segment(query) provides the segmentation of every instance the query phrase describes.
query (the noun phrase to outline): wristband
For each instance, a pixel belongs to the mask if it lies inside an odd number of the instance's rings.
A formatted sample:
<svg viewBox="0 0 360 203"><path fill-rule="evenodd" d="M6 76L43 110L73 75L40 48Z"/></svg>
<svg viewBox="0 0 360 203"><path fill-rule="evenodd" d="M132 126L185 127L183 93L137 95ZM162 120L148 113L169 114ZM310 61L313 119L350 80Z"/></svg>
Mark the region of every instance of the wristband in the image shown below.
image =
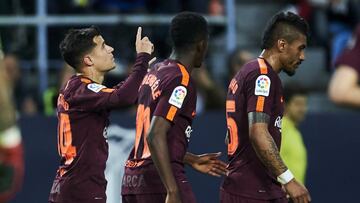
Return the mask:
<svg viewBox="0 0 360 203"><path fill-rule="evenodd" d="M277 177L277 181L283 185L284 185L291 181L294 177L290 170L289 169L287 170L283 173Z"/></svg>

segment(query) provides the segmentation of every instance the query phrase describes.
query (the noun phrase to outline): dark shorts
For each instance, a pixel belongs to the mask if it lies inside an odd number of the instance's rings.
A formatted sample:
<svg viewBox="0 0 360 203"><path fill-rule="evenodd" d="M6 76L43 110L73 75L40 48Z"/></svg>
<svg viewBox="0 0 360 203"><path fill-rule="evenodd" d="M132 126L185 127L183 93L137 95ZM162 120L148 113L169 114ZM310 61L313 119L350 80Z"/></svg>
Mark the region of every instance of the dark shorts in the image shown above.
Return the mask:
<svg viewBox="0 0 360 203"><path fill-rule="evenodd" d="M164 203L166 199L166 194L164 193L162 194L146 194L128 195L123 195L122 198L122 203L147 203L151 202L152 203ZM193 193L189 194L185 194L187 195L182 194L182 202L185 203L196 203L195 197Z"/></svg>
<svg viewBox="0 0 360 203"><path fill-rule="evenodd" d="M102 200L76 200L72 202L81 203L106 203L106 198L104 201L104 199ZM70 201L61 201L59 202L49 201L49 203L69 203L72 201L68 202Z"/></svg>
<svg viewBox="0 0 360 203"><path fill-rule="evenodd" d="M105 192L106 186L99 185L89 179L89 180L84 181L80 184L73 183L69 181L66 181L66 178L61 179L56 177L53 183L49 197L49 203L106 203L106 196Z"/></svg>
<svg viewBox="0 0 360 203"><path fill-rule="evenodd" d="M266 200L252 199L241 196L228 193L226 191L222 190L220 192L220 203L288 203L288 199L285 197L277 199L270 200Z"/></svg>
<svg viewBox="0 0 360 203"><path fill-rule="evenodd" d="M166 194L138 194L136 195L123 195L122 198L122 203L143 203L150 202L157 203L159 202L164 203L166 198Z"/></svg>
<svg viewBox="0 0 360 203"><path fill-rule="evenodd" d="M166 193L158 193L156 194L132 194L122 195L122 202L125 203L150 203L148 202L155 203L164 203L166 199ZM185 183L180 186L181 196L182 202L185 203L196 203L196 199L194 194L191 189L189 183Z"/></svg>

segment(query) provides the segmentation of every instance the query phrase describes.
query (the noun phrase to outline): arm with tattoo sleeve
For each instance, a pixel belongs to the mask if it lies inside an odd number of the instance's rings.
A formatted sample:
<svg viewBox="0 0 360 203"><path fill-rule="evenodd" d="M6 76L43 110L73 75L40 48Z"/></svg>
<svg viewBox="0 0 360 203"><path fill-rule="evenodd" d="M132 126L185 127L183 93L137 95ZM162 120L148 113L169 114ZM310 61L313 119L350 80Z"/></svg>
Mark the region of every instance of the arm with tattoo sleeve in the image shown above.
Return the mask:
<svg viewBox="0 0 360 203"><path fill-rule="evenodd" d="M249 126L249 132L250 140L252 144L255 151L262 162L275 176L278 176L287 170L287 168L280 156L279 151L273 139L268 130L268 125L270 118L266 113L258 112L251 112L248 114Z"/></svg>
<svg viewBox="0 0 360 203"><path fill-rule="evenodd" d="M249 132L250 140L255 151L258 157L265 166L269 170L276 176L278 176L288 170L281 157L278 149L273 139L268 130L268 125L270 118L267 114L260 112L248 112L249 128ZM285 190L289 194L293 201L297 203L302 202L306 203L311 201L310 195L306 188L293 178L292 180L284 185Z"/></svg>

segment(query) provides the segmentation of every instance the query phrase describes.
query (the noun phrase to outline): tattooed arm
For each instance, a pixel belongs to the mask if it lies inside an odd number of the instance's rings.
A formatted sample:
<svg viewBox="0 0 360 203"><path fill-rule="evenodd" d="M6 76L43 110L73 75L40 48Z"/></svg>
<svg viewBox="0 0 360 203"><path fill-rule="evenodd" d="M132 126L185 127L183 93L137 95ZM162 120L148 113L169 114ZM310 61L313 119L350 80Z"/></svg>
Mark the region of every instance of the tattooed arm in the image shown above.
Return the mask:
<svg viewBox="0 0 360 203"><path fill-rule="evenodd" d="M266 113L258 112L248 112L249 128L249 132L250 140L255 151L258 157L262 162L274 175L278 176L288 170L281 157L278 149L273 139L268 130L268 125L270 118ZM302 202L306 203L311 201L310 195L306 188L298 182L293 178L291 181L284 185L285 190L290 196L294 202Z"/></svg>
<svg viewBox="0 0 360 203"><path fill-rule="evenodd" d="M268 125L270 118L266 113L258 112L251 112L248 114L249 126L249 132L250 140L252 144L255 151L262 162L275 176L278 176L287 170L287 168L280 156L279 151L273 139L268 130Z"/></svg>

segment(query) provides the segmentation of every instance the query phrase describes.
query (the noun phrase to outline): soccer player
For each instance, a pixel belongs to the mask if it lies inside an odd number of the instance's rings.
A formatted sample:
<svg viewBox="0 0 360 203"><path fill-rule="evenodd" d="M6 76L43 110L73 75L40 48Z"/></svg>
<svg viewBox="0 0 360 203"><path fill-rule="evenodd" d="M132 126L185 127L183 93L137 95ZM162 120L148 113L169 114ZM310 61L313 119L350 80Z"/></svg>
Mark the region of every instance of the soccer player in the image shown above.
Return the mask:
<svg viewBox="0 0 360 203"><path fill-rule="evenodd" d="M147 37L141 38L141 28L138 28L135 45L136 47L137 57L131 74L124 82L119 84L113 88L108 88L102 85L104 79L104 75L115 67L113 52L113 48L106 44L98 29L94 26L82 29L73 29L68 32L60 45L60 51L65 61L77 71L77 74L71 77L67 83L60 91L57 107L58 119L58 152L61 157L60 166L58 170L50 192L49 202L73 203L106 203L106 198L105 191L107 183L104 174L105 166L108 155L108 147L106 135L106 129L109 124L109 113L111 109L121 106L135 103L137 98L137 91L143 78L147 72L150 55L153 51L153 45Z"/></svg>
<svg viewBox="0 0 360 203"><path fill-rule="evenodd" d="M136 123L136 132L135 145L126 164L122 185L123 203L145 203L149 202L160 203L195 203L195 197L185 175L184 164L188 164L198 171L212 175L219 176L226 173L226 164L217 159L220 153L197 155L186 152L192 129L192 121L195 115L196 99L196 90L191 75L192 69L200 67L207 51L208 35L207 21L200 15L190 12L182 12L174 17L171 22L170 33L173 44L173 52L169 58L157 64L145 77L140 87Z"/></svg>
<svg viewBox="0 0 360 203"><path fill-rule="evenodd" d="M278 75L282 71L291 76L305 58L304 50L307 44L308 25L304 19L290 12L274 15L265 29L262 40L263 53L257 59L245 64L230 82L226 105L228 132L228 143L229 173L222 184L220 198L222 202L230 203L234 202L239 203L245 202L258 203L283 203L288 202L282 186L295 202L305 203L310 201L310 196L306 188L296 180L279 155L279 151L281 139L281 124L283 113L283 100L282 85Z"/></svg>

